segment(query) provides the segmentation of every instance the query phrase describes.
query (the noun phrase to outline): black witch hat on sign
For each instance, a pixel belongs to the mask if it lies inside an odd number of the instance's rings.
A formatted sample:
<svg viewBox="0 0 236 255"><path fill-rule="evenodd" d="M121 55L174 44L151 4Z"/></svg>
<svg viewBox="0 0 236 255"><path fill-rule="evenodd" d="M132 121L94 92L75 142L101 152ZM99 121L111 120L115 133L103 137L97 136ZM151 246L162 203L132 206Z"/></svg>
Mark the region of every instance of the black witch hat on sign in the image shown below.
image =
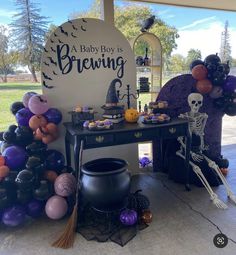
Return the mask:
<svg viewBox="0 0 236 255"><path fill-rule="evenodd" d="M117 78L113 80L112 81L110 84L109 88L107 92L105 107L112 107L117 106L117 105L119 101L117 94L116 87L117 82L119 85L119 89L122 85L122 83L120 79Z"/></svg>

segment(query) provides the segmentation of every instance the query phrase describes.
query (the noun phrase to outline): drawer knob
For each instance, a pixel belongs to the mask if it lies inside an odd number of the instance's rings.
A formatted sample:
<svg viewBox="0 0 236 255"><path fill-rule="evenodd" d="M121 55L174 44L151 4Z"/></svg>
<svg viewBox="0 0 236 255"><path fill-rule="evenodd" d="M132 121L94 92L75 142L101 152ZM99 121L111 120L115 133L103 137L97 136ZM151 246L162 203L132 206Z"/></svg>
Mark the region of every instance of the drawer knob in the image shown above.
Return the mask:
<svg viewBox="0 0 236 255"><path fill-rule="evenodd" d="M95 138L96 142L101 143L104 141L104 136L98 136Z"/></svg>
<svg viewBox="0 0 236 255"><path fill-rule="evenodd" d="M142 136L142 132L137 132L133 134L135 135L134 136L137 138L143 137Z"/></svg>
<svg viewBox="0 0 236 255"><path fill-rule="evenodd" d="M172 135L173 134L176 132L176 128L172 128L174 127L170 128L169 127L169 131Z"/></svg>

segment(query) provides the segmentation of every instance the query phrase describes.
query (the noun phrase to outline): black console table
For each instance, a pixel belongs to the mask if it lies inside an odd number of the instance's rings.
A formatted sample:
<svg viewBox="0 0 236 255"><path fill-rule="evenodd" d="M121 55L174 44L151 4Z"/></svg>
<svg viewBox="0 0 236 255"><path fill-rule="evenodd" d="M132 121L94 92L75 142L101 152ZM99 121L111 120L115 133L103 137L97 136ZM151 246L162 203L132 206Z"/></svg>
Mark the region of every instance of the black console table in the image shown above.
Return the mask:
<svg viewBox="0 0 236 255"><path fill-rule="evenodd" d="M153 124L131 123L127 123L125 122L117 124L114 124L114 128L110 130L92 131L84 129L82 130L74 126L73 126L71 122L63 123L66 129L65 142L66 155L67 165L71 168L71 150L70 146L73 145L75 168L76 173L78 173L79 159L80 144L82 139L84 142L84 149L98 148L100 147L122 145L120 144L137 143L147 141L151 141L153 149L153 171L157 171L159 166L161 166L163 158L162 151L162 140L176 138L180 136L185 137L187 145L185 155L186 159L185 162L187 171L186 178L186 189L190 191L189 182L189 162L191 141L191 137L189 133L188 121L180 119L172 119L169 123L161 124Z"/></svg>

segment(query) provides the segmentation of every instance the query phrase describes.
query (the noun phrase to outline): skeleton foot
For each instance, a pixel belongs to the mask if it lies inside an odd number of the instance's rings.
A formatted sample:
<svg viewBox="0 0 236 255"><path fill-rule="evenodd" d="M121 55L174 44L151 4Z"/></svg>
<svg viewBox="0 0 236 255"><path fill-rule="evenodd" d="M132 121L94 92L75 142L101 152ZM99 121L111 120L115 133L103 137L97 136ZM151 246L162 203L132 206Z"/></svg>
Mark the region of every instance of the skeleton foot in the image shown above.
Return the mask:
<svg viewBox="0 0 236 255"><path fill-rule="evenodd" d="M234 202L236 205L236 194L235 196L232 192L228 192L228 198Z"/></svg>
<svg viewBox="0 0 236 255"><path fill-rule="evenodd" d="M215 193L211 195L211 199L212 201L216 206L217 207L220 209L227 209L228 207L224 202L220 200L216 194Z"/></svg>

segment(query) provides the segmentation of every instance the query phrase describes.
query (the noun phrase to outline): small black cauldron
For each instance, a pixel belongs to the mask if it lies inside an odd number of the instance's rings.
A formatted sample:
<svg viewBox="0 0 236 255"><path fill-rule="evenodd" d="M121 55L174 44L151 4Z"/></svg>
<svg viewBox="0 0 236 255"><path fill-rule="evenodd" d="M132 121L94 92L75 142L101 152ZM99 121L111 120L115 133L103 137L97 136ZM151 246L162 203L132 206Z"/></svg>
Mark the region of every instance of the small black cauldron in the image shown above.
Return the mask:
<svg viewBox="0 0 236 255"><path fill-rule="evenodd" d="M101 158L85 163L82 167L82 175L81 179L82 183L82 188L81 190L83 198L89 202L92 207L98 210L107 211L115 209L119 209L123 207L130 190L130 174L127 168L128 165L127 162L121 159L113 158Z"/></svg>

